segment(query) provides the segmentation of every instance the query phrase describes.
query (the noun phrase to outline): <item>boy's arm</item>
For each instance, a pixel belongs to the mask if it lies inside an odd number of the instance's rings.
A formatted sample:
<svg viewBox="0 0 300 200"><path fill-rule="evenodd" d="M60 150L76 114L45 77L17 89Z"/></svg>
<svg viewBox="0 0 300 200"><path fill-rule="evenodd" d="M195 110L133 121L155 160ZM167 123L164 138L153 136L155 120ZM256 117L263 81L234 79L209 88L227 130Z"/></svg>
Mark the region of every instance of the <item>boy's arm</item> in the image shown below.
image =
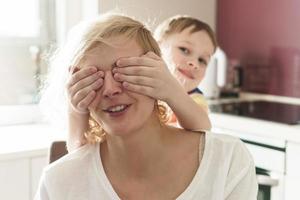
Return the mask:
<svg viewBox="0 0 300 200"><path fill-rule="evenodd" d="M207 112L205 109L200 106L186 93L184 89L172 74L171 74L163 60L158 56L152 52L148 52L148 53L140 57L123 58L117 61L117 67L113 69L115 79L121 82L126 89L135 92L152 97L153 98L161 100L167 103L176 115L180 124L184 129L193 130L209 130L211 127Z"/></svg>
<svg viewBox="0 0 300 200"><path fill-rule="evenodd" d="M208 116L208 112L207 108L203 105L200 105L193 100L185 91L183 88L178 88L171 98L167 99L166 103L168 104L176 116L177 119L180 126L186 129L191 130L197 131L198 130L210 130L211 128L211 123Z"/></svg>
<svg viewBox="0 0 300 200"><path fill-rule="evenodd" d="M89 118L90 114L88 109L91 104L95 98L96 94L95 90L99 89L103 83L103 72L98 71L96 67L86 67L81 69L74 67L71 71L71 75L69 79L67 85L68 101L68 125L67 148L68 152L75 150L86 143L86 138L85 140L84 133L89 129Z"/></svg>
<svg viewBox="0 0 300 200"><path fill-rule="evenodd" d="M71 152L75 150L86 143L86 140L84 136L84 133L88 130L89 126L88 122L89 118L89 114L83 114L77 113L73 111L70 111L68 115L68 129L67 144L67 148L68 152Z"/></svg>

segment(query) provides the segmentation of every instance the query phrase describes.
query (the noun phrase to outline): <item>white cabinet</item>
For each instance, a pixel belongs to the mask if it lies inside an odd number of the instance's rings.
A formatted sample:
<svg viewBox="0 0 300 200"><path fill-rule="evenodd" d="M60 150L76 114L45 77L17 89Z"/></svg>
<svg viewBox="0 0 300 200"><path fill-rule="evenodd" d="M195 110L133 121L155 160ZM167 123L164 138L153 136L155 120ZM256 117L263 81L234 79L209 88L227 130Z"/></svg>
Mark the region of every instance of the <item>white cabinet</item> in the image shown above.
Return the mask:
<svg viewBox="0 0 300 200"><path fill-rule="evenodd" d="M299 198L300 193L299 189L300 181L300 158L299 160L300 154L300 144L296 143L288 142L287 146L286 159L286 186L285 199L288 200L298 200Z"/></svg>
<svg viewBox="0 0 300 200"><path fill-rule="evenodd" d="M31 159L31 197L32 200L37 190L40 178L40 177L42 173L43 168L46 166L48 161L47 156L38 156L40 157L35 157Z"/></svg>
<svg viewBox="0 0 300 200"><path fill-rule="evenodd" d="M0 199L19 200L30 200L30 185L28 184L30 180L30 166L29 159L18 159L16 160L1 161L0 164Z"/></svg>
<svg viewBox="0 0 300 200"><path fill-rule="evenodd" d="M39 180L43 169L47 164L47 150L43 155L34 156L25 154L21 156L19 152L17 156L11 155L15 158L9 158L5 159L5 157L0 159L0 199L7 200L32 200L36 192Z"/></svg>

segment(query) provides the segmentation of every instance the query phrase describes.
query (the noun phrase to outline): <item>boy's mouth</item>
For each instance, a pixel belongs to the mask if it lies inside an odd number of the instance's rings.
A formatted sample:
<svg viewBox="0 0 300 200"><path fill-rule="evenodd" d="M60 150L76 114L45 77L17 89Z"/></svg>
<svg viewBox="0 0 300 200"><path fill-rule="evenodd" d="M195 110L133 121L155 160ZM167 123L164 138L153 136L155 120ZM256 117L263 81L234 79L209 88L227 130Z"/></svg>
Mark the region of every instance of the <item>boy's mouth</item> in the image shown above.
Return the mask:
<svg viewBox="0 0 300 200"><path fill-rule="evenodd" d="M188 70L184 70L184 69L177 68L178 71L186 77L190 79L194 79L194 77L192 73Z"/></svg>

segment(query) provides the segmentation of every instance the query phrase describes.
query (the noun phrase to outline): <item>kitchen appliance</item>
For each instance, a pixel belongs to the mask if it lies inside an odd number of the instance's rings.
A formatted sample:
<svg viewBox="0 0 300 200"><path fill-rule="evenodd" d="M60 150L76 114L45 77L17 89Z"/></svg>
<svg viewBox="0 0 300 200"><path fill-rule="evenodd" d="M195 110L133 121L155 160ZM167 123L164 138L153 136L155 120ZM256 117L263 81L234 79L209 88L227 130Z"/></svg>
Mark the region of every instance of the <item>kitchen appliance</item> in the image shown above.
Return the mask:
<svg viewBox="0 0 300 200"><path fill-rule="evenodd" d="M283 200L285 195L286 167L286 141L276 141L269 138L260 137L251 135L251 129L247 133L244 131L231 130L235 128L223 128L213 127L213 132L232 135L240 137L253 157L255 163L257 178L259 185L258 200ZM300 123L300 105L289 104L285 103L275 102L260 100L254 100L250 101L243 101L215 104L210 106L211 113L218 113L232 115L257 119L291 125L295 125Z"/></svg>
<svg viewBox="0 0 300 200"><path fill-rule="evenodd" d="M220 94L220 88L225 86L226 80L227 63L227 59L226 55L224 51L218 47L217 47L216 51L209 61L204 78L199 85L198 88L203 92L204 96L211 99L218 98Z"/></svg>
<svg viewBox="0 0 300 200"><path fill-rule="evenodd" d="M240 138L245 144L252 156L256 167L256 173L258 185L258 193L257 200L284 200L286 166L285 168L286 152L286 145L285 141L281 142L269 140L265 138L254 138L241 131L232 130L220 128L213 127L212 131L217 134L219 133L223 134L232 135Z"/></svg>
<svg viewBox="0 0 300 200"><path fill-rule="evenodd" d="M246 145L248 149L253 157L256 167L256 174L259 187L258 190L258 195L257 200L284 200L284 190L285 168L285 159L286 153L285 155L286 150L285 146L280 147L268 145L263 143L259 143L241 139Z"/></svg>
<svg viewBox="0 0 300 200"><path fill-rule="evenodd" d="M261 101L245 101L237 102L225 103L214 105L210 105L210 110L213 112L239 116L265 120L292 125L300 124L300 105L296 105L284 103L265 101L259 100Z"/></svg>

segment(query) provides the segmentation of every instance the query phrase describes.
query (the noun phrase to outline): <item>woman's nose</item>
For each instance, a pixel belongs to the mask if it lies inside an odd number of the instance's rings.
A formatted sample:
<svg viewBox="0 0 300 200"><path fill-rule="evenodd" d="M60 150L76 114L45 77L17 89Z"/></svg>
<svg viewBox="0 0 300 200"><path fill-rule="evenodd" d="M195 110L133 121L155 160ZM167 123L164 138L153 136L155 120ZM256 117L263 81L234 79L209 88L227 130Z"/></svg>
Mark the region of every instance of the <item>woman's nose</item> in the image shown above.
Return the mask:
<svg viewBox="0 0 300 200"><path fill-rule="evenodd" d="M103 96L106 97L110 98L115 96L121 93L122 92L121 83L115 80L112 73L110 72L106 74L105 73L104 79L104 83L102 87L103 87Z"/></svg>

